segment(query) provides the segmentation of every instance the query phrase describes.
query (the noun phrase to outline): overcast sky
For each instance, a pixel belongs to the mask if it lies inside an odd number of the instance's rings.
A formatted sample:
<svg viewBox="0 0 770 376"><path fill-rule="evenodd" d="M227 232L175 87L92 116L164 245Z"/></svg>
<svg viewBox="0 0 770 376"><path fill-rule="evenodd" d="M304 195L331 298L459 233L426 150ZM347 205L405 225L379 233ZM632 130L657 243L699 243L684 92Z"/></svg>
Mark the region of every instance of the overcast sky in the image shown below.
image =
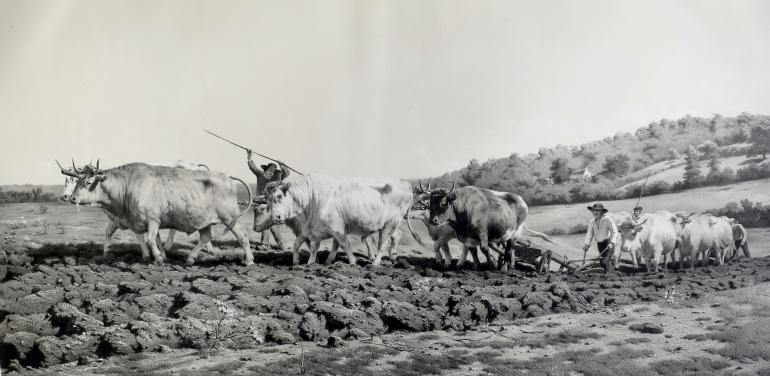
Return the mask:
<svg viewBox="0 0 770 376"><path fill-rule="evenodd" d="M62 183L53 158L83 162L98 158L107 166L133 161L199 160L232 175L253 179L245 164L245 153L200 131L205 127L285 162L304 172L357 176L414 177L438 174L465 166L469 160L530 153L545 145L578 144L640 127L662 118L770 112L770 3L762 1L300 1L52 1L0 0L0 179L0 183Z"/></svg>

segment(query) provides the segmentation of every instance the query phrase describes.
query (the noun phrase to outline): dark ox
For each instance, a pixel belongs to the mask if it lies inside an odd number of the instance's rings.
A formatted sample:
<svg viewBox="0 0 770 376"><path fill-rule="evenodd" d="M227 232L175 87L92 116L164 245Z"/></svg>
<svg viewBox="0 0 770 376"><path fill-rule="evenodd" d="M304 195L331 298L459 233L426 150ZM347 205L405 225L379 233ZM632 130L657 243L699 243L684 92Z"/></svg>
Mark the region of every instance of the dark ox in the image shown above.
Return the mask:
<svg viewBox="0 0 770 376"><path fill-rule="evenodd" d="M429 216L429 222L436 227L447 223L455 230L458 240L468 247L478 246L490 261L491 266L495 266L489 254L490 244L501 244L504 248L504 256L500 268L505 271L513 268L513 246L515 239L521 236L521 232L527 213L527 207L522 198L512 193L496 192L486 189L472 186L468 186L455 189L454 183L450 190L437 189L427 192Z"/></svg>
<svg viewBox="0 0 770 376"><path fill-rule="evenodd" d="M236 180L246 186L250 196L251 191L247 184L240 179L229 177L220 172L198 171L137 163L133 163L101 171L98 161L96 167L82 170L77 174L77 181L69 200L73 203L102 208L122 228L127 228L138 234L147 233L146 243L139 237L143 258L149 259L148 243L157 264L164 261L156 240L160 229L172 229L188 233L199 232L201 238L189 255L186 263L193 264L200 249L212 239L212 225L223 223L238 238L245 252L245 265L254 263L249 246L248 233L238 224L237 219L250 209L239 210Z"/></svg>

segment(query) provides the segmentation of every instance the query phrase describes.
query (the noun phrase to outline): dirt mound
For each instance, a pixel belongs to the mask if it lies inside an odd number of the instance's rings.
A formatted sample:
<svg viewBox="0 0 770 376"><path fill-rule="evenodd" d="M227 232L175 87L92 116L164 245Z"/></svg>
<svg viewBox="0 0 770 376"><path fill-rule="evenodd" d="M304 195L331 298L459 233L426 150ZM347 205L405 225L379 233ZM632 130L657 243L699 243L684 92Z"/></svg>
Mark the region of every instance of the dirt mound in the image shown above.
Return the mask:
<svg viewBox="0 0 770 376"><path fill-rule="evenodd" d="M291 267L289 253L259 254L254 267L242 267L236 262L187 267L180 264L148 265L139 261L138 252L115 252L116 256L102 257L100 244L88 244L58 246L46 245L34 251L9 252L6 279L0 283L0 312L3 361L38 367L79 360L97 353L101 357L178 347L207 349L219 346L243 349L302 340L322 341L334 336L342 339L361 338L396 330L423 331L450 328L462 330L484 323L500 322L558 312L582 312L593 308L637 302L696 297L706 293L743 287L770 280L770 258L742 259L723 266L697 269L694 273L625 274L568 276L554 273L544 276L521 272L507 274L490 271L443 271L435 269L431 260L413 258L408 260L409 268L353 266L341 261L330 266L319 265Z"/></svg>

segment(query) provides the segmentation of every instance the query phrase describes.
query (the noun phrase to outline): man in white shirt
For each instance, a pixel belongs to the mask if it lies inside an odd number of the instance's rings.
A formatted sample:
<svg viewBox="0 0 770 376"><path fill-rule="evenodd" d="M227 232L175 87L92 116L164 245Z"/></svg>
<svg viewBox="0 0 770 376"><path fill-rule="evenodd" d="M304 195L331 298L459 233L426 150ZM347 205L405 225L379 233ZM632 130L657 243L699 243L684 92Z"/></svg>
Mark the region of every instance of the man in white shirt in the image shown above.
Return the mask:
<svg viewBox="0 0 770 376"><path fill-rule="evenodd" d="M616 225L612 219L605 215L608 211L601 203L597 203L592 206L588 206L588 210L592 212L594 218L589 222L584 244L583 249L585 254L590 247L592 240L596 240L600 258L600 265L604 268L605 273L614 271L612 260L613 253L618 235L618 231Z"/></svg>

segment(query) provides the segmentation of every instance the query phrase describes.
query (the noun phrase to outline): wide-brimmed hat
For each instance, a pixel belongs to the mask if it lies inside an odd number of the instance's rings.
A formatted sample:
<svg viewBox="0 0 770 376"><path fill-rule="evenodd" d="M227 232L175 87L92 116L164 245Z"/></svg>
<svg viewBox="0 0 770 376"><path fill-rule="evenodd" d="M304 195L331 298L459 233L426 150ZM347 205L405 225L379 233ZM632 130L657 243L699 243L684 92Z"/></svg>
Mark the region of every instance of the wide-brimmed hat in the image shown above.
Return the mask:
<svg viewBox="0 0 770 376"><path fill-rule="evenodd" d="M587 207L589 211L599 210L605 213L609 212L608 211L608 209L604 208L603 204L599 203L595 203L593 206L589 206Z"/></svg>
<svg viewBox="0 0 770 376"><path fill-rule="evenodd" d="M271 166L274 167L278 168L276 164L271 162L266 165L261 165L261 169L264 170L265 170L271 167Z"/></svg>
<svg viewBox="0 0 770 376"><path fill-rule="evenodd" d="M634 211L639 210L640 210L640 211L644 209L640 206L638 206L633 209Z"/></svg>

